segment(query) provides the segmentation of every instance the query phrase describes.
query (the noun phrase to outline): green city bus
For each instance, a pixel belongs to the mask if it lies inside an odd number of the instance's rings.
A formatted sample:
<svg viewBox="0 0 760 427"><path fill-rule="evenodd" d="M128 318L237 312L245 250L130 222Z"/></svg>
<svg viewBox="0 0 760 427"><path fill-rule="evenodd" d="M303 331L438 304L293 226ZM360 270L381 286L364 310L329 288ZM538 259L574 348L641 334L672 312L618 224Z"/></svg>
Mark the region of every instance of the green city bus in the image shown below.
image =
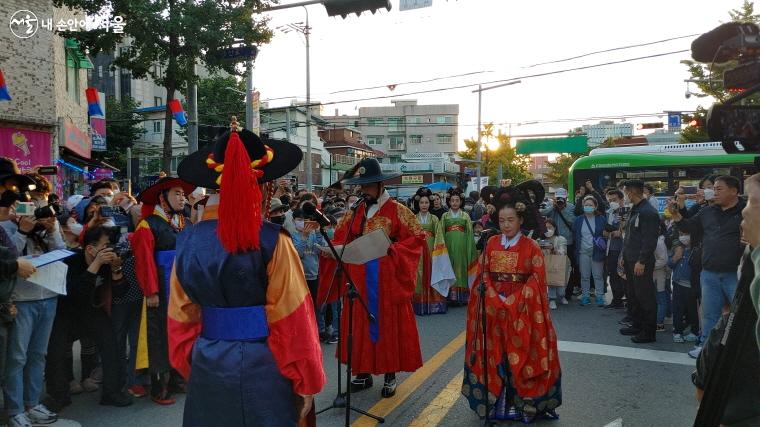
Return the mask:
<svg viewBox="0 0 760 427"><path fill-rule="evenodd" d="M629 179L640 179L653 186L655 193L661 196L671 196L680 185L697 185L701 178L710 175L731 175L743 181L749 176L759 171L756 161L758 154L726 154L719 142L707 143L673 144L668 145L603 148L592 150L589 155L576 160L569 170L568 191L572 194L589 179L598 190L617 185L621 181Z"/></svg>

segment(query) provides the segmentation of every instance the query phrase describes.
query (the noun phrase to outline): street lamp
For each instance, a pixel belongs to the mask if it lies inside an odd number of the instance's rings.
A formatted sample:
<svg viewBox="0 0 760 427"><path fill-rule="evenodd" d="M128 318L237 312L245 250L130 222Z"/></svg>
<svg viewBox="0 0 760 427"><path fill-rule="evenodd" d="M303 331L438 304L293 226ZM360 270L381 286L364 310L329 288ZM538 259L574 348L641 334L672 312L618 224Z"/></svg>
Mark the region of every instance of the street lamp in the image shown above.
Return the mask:
<svg viewBox="0 0 760 427"><path fill-rule="evenodd" d="M476 190L481 191L481 167L482 159L481 161L482 138L481 132L482 122L481 114L482 108L482 92L485 91L502 87L521 83L521 80L514 80L509 82L483 88L481 84L478 85L478 89L472 91L472 93L478 93L478 126L477 130L478 134L477 141L477 150L476 154L477 168L477 173Z"/></svg>
<svg viewBox="0 0 760 427"><path fill-rule="evenodd" d="M306 53L306 159L306 190L311 192L313 187L312 156L311 131L311 108L310 85L310 36L309 15L308 10L304 5L303 7L306 13L306 18L305 23L299 22L288 24L276 28L284 33L298 32L304 35L305 39Z"/></svg>

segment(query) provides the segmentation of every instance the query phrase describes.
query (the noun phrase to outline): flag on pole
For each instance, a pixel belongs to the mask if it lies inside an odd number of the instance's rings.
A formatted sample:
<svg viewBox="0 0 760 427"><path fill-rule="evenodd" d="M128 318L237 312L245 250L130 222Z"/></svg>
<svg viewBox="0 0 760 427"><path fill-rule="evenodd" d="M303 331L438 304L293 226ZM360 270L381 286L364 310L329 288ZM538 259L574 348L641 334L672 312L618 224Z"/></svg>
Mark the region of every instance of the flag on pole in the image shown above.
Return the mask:
<svg viewBox="0 0 760 427"><path fill-rule="evenodd" d="M169 107L173 115L176 122L181 126L187 126L187 121L186 117L185 112L179 100L173 98L169 103Z"/></svg>
<svg viewBox="0 0 760 427"><path fill-rule="evenodd" d="M0 101L11 101L12 99L8 91L8 90L2 70L0 70Z"/></svg>
<svg viewBox="0 0 760 427"><path fill-rule="evenodd" d="M105 116L100 106L99 100L99 96L98 92L96 88L91 87L86 89L86 96L88 104L88 116Z"/></svg>

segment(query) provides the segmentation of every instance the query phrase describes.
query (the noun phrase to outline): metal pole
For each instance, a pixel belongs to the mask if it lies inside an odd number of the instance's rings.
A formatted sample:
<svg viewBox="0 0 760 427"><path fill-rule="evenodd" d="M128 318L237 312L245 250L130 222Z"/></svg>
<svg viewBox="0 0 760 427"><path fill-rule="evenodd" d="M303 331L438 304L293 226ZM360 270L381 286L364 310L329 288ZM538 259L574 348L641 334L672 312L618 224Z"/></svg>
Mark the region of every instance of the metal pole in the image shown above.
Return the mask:
<svg viewBox="0 0 760 427"><path fill-rule="evenodd" d="M188 106L188 114L189 118L187 127L188 145L188 154L195 153L198 149L198 116L197 93L197 83L195 80L197 74L196 63L194 57L192 63L190 66L190 79L188 85L188 92L187 96ZM191 7L195 0L189 0L188 3Z"/></svg>
<svg viewBox="0 0 760 427"><path fill-rule="evenodd" d="M312 191L313 180L312 171L312 157L311 134L311 114L310 81L310 38L309 15L308 10L304 4L304 9L306 13L306 24L304 33L306 46L306 128L306 155L307 159L306 166L306 190L310 192Z"/></svg>
<svg viewBox="0 0 760 427"><path fill-rule="evenodd" d="M272 6L265 9L262 11L270 11L279 10L297 7L323 3L324 0L308 0L306 1L298 2L296 3Z"/></svg>
<svg viewBox="0 0 760 427"><path fill-rule="evenodd" d="M245 120L246 126L245 126L248 130L253 131L253 64L253 60L249 59L246 62L247 71L246 92L246 116Z"/></svg>
<svg viewBox="0 0 760 427"><path fill-rule="evenodd" d="M129 146L126 150L126 167L127 181L128 179L127 186L127 191L130 196L132 193L132 167L131 163L132 155L131 149Z"/></svg>
<svg viewBox="0 0 760 427"><path fill-rule="evenodd" d="M476 190L479 192L481 189L481 125L482 87L479 83L478 88L478 114L477 137L477 143L476 162L477 160Z"/></svg>

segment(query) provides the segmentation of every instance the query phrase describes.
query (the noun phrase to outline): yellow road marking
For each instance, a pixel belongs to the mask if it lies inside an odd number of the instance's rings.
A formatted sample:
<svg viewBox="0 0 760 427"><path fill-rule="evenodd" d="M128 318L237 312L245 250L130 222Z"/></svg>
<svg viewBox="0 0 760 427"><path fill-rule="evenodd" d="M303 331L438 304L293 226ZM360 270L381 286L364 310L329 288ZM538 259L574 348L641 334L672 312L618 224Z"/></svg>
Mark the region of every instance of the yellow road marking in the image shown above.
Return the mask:
<svg viewBox="0 0 760 427"><path fill-rule="evenodd" d="M462 369L414 420L410 423L408 427L435 427L440 423L461 395L462 380L464 372Z"/></svg>
<svg viewBox="0 0 760 427"><path fill-rule="evenodd" d="M412 393L453 355L464 346L466 337L466 331L464 331L451 341L432 357L424 363L422 367L413 373L404 381L398 385L395 396L391 398L381 400L367 411L373 414L383 417L385 417L409 397ZM378 423L373 419L363 415L350 425L353 427L369 427L374 426Z"/></svg>

